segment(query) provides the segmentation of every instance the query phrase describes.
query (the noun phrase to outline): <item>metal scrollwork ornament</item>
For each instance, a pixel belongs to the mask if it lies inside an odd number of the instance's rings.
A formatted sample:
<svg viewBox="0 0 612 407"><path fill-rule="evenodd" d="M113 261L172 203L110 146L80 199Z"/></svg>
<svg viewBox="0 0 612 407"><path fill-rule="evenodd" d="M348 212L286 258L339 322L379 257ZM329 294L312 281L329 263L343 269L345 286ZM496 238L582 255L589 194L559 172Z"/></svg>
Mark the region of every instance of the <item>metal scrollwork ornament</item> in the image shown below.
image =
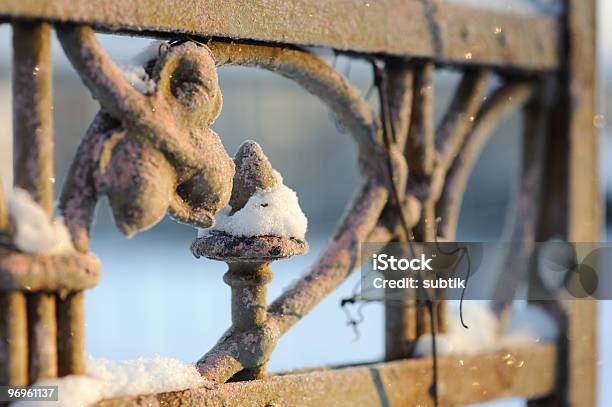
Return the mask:
<svg viewBox="0 0 612 407"><path fill-rule="evenodd" d="M159 56L145 63L145 68L154 83L154 89L146 94L141 94L129 84L99 46L89 27L63 27L57 32L69 58L94 96L101 104L101 109L88 130L79 148L64 187L60 203L77 248L86 251L89 231L97 201L102 194L108 196L116 225L127 237L152 227L168 213L177 220L198 227L213 226L215 213L226 205L230 198L234 165L223 147L219 138L210 126L220 113L222 102L214 59L206 46L188 42L172 47L160 47Z"/></svg>

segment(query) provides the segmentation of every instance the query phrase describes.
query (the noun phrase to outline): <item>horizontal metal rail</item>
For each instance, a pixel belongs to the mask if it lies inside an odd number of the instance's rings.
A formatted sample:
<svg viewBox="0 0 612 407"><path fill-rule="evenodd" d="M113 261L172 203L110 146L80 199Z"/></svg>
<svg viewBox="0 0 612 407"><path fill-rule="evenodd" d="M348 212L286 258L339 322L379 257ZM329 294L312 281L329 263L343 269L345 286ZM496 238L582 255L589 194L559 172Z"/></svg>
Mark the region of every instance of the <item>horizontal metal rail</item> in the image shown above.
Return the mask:
<svg viewBox="0 0 612 407"><path fill-rule="evenodd" d="M451 4L418 0L320 0L316 1L306 0L239 0L228 2L209 0L110 1L106 0L54 0L42 1L0 0L0 18L10 19L16 17L91 24L100 31L126 32L131 35L154 36L170 36L183 34L241 40L252 40L309 46L331 47L337 50L367 53L379 53L410 57L431 59L443 64L482 65L521 71L551 71L559 66L560 23L557 17L544 14L511 14Z"/></svg>
<svg viewBox="0 0 612 407"><path fill-rule="evenodd" d="M245 407L289 405L310 406L385 406L430 405L431 365L430 357L335 369L314 370L286 375L272 376L262 380L229 383L162 394L120 398L99 402L98 407L109 407L151 405L160 405ZM556 347L551 344L537 344L511 350L461 357L441 356L438 361L440 406L456 406L509 397L539 398L552 392L555 382L556 360Z"/></svg>

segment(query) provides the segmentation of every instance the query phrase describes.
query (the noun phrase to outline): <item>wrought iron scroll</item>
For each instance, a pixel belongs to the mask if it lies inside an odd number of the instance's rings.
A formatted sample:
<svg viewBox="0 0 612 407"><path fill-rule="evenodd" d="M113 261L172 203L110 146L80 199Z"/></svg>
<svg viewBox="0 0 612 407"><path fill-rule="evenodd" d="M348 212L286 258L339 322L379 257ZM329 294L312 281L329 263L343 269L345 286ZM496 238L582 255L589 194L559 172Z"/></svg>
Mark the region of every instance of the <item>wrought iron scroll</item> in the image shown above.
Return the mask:
<svg viewBox="0 0 612 407"><path fill-rule="evenodd" d="M60 204L78 250L87 250L90 226L99 194L108 194L117 226L128 236L150 227L159 221L167 212L179 221L200 227L212 226L214 214L229 202L234 165L222 146L219 138L209 127L221 110L221 97L213 60L207 51L193 43L167 49L152 68L152 75L157 85L153 94L142 95L132 87L98 44L91 28L83 26L59 26L57 30L60 41L69 59L102 108L89 129L78 151L63 191Z"/></svg>

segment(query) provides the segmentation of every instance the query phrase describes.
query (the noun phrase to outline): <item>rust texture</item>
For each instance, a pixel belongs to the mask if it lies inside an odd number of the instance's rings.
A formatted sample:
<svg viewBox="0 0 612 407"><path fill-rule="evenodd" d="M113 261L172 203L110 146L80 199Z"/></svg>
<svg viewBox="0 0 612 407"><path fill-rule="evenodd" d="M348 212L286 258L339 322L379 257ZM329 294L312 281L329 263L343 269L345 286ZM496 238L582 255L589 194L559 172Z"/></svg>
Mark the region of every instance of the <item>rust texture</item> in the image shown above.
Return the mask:
<svg viewBox="0 0 612 407"><path fill-rule="evenodd" d="M602 235L602 203L598 170L599 132L595 126L597 111L597 57L596 37L597 33L596 2L592 0L570 0L568 4L567 23L568 36L567 83L564 84L568 94L564 102L568 104L569 169L568 200L569 206L568 241L598 241ZM597 371L598 367L597 344L597 301L575 301L567 303L569 321L568 340L570 345L568 353L569 394L568 399L570 405L595 405L597 396Z"/></svg>
<svg viewBox="0 0 612 407"><path fill-rule="evenodd" d="M532 87L529 82L510 82L496 90L493 94L489 96L475 117L470 130L466 135L462 146L447 171L439 199L436 205L437 215L441 217L438 233L446 239L454 239L462 196L470 173L480 153L492 131L502 118L516 107L524 103L531 94Z"/></svg>
<svg viewBox="0 0 612 407"><path fill-rule="evenodd" d="M544 173L547 162L545 147L550 136L549 131L550 112L555 92L551 83L539 85L529 101L525 106L523 114L523 129L521 163L521 170L516 194L513 203L510 238L510 246L502 267L502 271L496 283L496 289L492 306L496 313L504 320L520 283L524 281L524 276L528 271L533 258L539 222L539 216L542 210L542 186L545 182Z"/></svg>
<svg viewBox="0 0 612 407"><path fill-rule="evenodd" d="M267 361L281 335L297 322L339 284L359 265L358 243L366 240L375 226L388 197L387 181L388 175L383 165L386 156L382 146L382 136L379 122L357 90L348 83L345 78L317 57L299 50L257 45L210 43L210 48L218 65L234 64L246 66L254 66L272 71L293 80L323 100L332 110L340 122L350 131L358 145L364 182L331 242L312 267L310 272L268 307L269 317L263 325L255 330L240 332L230 329L220 340L198 363L198 368L204 377L215 382L224 382L241 370L256 368Z"/></svg>
<svg viewBox="0 0 612 407"><path fill-rule="evenodd" d="M319 98L332 110L340 124L346 128L354 138L363 154L382 154L375 149L377 143L381 143L380 122L358 90L354 87L339 73L321 59L306 52L290 48L259 45L233 44L214 42L209 45L218 66L231 65L252 66L272 71L294 81ZM370 155L368 162L375 161Z"/></svg>
<svg viewBox="0 0 612 407"><path fill-rule="evenodd" d="M405 91L391 98L393 128L400 132L392 142L383 147L381 126L359 94L338 74L312 56L293 49L275 49L267 46L218 43L208 43L219 66L228 63L264 68L293 79L324 100L336 113L341 122L351 131L360 148L360 157L365 157L364 151L378 154L361 160L364 186L332 242L313 266L310 273L269 306L270 317L257 332L251 331L246 335L230 330L208 354L198 361L198 367L203 376L215 382L225 381L241 370L250 368L267 360L280 336L330 292L360 261L351 254L357 241L365 241L375 227L389 196L389 178L401 194L407 179L407 209L412 212L418 238L433 241L436 235L436 204L451 201L458 206L463 187L474 161L492 128L506 112L525 101L531 89L529 82L511 82L494 92L487 104L481 105L488 77L487 71L470 70L459 87L454 102L437 132L434 128L431 78L433 65L420 63L403 69L389 65L390 77L405 88L412 86L414 98ZM428 316L422 306L415 324L417 336L429 330ZM440 330L444 328L444 304L436 305L436 317ZM407 176L406 158L410 164L415 157L429 157L412 167L409 180ZM392 231L391 238L398 232L397 217L391 214L382 218L395 218L395 225L387 223ZM454 224L458 211L443 219L443 224ZM409 330L410 321L396 319L393 323ZM380 168L387 158L391 161L391 168ZM456 194L447 194L445 188L449 183ZM406 144L405 157L401 152Z"/></svg>
<svg viewBox="0 0 612 407"><path fill-rule="evenodd" d="M38 291L55 292L65 292L78 291L94 287L99 280L100 266L98 259L90 254L80 254L76 253L61 255L29 254L15 251L0 245L0 292L7 291L23 291L34 292Z"/></svg>
<svg viewBox="0 0 612 407"><path fill-rule="evenodd" d="M430 357L335 369L316 369L312 371L271 376L262 380L215 385L211 388L203 387L177 392L121 398L100 402L96 406L105 407L146 406L228 406L253 407L281 405L298 406L396 406L431 405L429 390ZM543 344L513 349L473 356L458 357L444 356L439 357L440 384L440 406L458 406L508 397L536 398L549 393L554 386L556 355L555 345Z"/></svg>
<svg viewBox="0 0 612 407"><path fill-rule="evenodd" d="M89 230L98 198L103 194L108 195L117 227L128 237L139 231L147 229L159 222L167 212L177 220L198 227L208 227L214 224L214 214L229 202L234 166L216 134L209 127L219 114L221 106L221 93L218 86L214 61L208 48L191 43L168 48L155 60L150 62L150 73L156 84L153 94L141 94L128 83L97 42L90 27L64 26L58 28L58 35L68 57L93 95L102 104L102 109L88 130L80 146L63 189L60 205L77 248L82 251L88 250Z"/></svg>
<svg viewBox="0 0 612 407"><path fill-rule="evenodd" d="M526 263L531 255L529 240L559 232L572 241L598 240L601 222L597 176L595 116L595 1L567 0L567 13L560 18L533 11L530 15L513 15L440 2L411 0L250 1L127 2L53 0L46 2L0 0L0 14L14 23L15 39L14 101L16 186L25 187L52 216L52 140L49 24L19 22L23 18L56 22L64 51L101 108L79 147L59 203L80 254L68 256L28 255L0 248L0 384L23 384L44 377L84 372L83 290L98 282L98 263L88 252L90 227L98 198L107 194L118 229L128 236L154 226L167 212L180 222L210 228L216 212L229 202L235 211L241 208L256 189L275 185L271 166L254 149L236 161L238 172L211 127L222 105L215 67L231 64L264 68L293 80L325 102L358 144L362 184L332 240L305 276L268 306L265 287L271 278L269 261L305 252L307 242L270 236L236 237L214 231L192 244L194 254L226 261L230 267L224 278L232 289L232 327L197 364L199 371L214 387L105 401L100 405L377 405L431 404L430 358L266 377L266 364L279 339L360 265L359 243L370 240L382 245L392 240L454 240L463 193L469 174L491 131L506 113L526 102L522 183L516 203L514 237L522 240L518 261ZM535 399L529 405L595 405L595 303L584 301L543 304L567 329L558 346L542 345L464 358L440 357L438 391L440 405L458 405L511 396ZM127 82L96 41L91 27L140 35L211 38L206 45L189 41L161 48L159 56L144 66L155 83L154 91L139 93ZM386 83L380 94L382 123L350 82L319 58L293 46L313 45L383 57ZM415 339L430 329L425 308L386 307L387 360L408 357ZM432 75L438 65L460 66L465 74L439 127L434 127ZM544 73L555 72L562 91L550 113L538 94ZM3 241L11 232L0 195L0 231ZM501 73L502 85L487 95L491 72ZM444 302L434 314L439 331L444 329ZM226 40L261 40L281 46L234 43ZM240 171L256 161L261 172ZM541 191L537 188L542 179L552 180ZM248 382L222 384L230 379ZM549 139L559 133L555 146Z"/></svg>
<svg viewBox="0 0 612 407"><path fill-rule="evenodd" d="M71 374L85 374L86 370L85 329L84 296L83 291L74 291L64 296L59 296L57 303L58 347L58 376L64 376Z"/></svg>
<svg viewBox="0 0 612 407"><path fill-rule="evenodd" d="M13 83L14 185L28 191L47 213L50 218L53 214L53 160L52 95L50 27L48 23L22 23L18 22L13 24L13 58L14 62ZM52 293L38 292L27 295L27 334L29 363L28 372L29 382L57 376L57 330L55 316L55 297ZM16 313L16 317L23 316Z"/></svg>
<svg viewBox="0 0 612 407"><path fill-rule="evenodd" d="M33 383L39 380L57 377L58 372L57 367L58 358L57 339L56 304L56 297L52 294L48 294L35 293L26 295L27 302L28 324L29 368L29 382Z"/></svg>
<svg viewBox="0 0 612 407"><path fill-rule="evenodd" d="M551 236L563 236L568 242L592 242L601 239L602 213L598 166L599 135L596 126L598 111L597 99L596 18L596 2L592 0L568 0L564 24L567 32L562 46L567 56L559 78L560 91L554 105L550 122L551 128L546 152L551 159L546 168L546 178L549 182L544 189L542 205L546 210L542 211L538 231L538 240L545 240ZM593 300L568 300L561 303L558 312L562 312L561 322L566 317L566 331L562 338L559 366L560 378L554 393L549 397L533 402L532 406L595 406L597 401L597 302Z"/></svg>
<svg viewBox="0 0 612 407"><path fill-rule="evenodd" d="M13 56L15 63L13 74L13 123L14 143L13 160L14 186L27 190L51 218L53 210L53 146L52 97L50 26L45 23L13 23Z"/></svg>
<svg viewBox="0 0 612 407"><path fill-rule="evenodd" d="M530 93L531 85L527 82L516 82L510 81L488 96L487 89L490 73L484 68L467 69L445 114L436 129L433 116L434 105L432 77L434 66L430 63L409 63L386 60L387 81L394 86L384 89L389 109L395 147L404 152L408 164L409 174L406 186L396 186L398 194L406 193L406 199L417 204L419 216L417 222L408 226L414 229L414 235L408 238L420 241L433 241L437 238L452 240L465 184L475 161L493 128L506 113L524 102ZM409 356L417 337L430 331L431 327L430 315L425 303L413 303L408 299L405 304L386 304L387 343L386 360ZM404 239L396 209L392 206L386 208L382 218L394 234L394 238ZM434 322L440 332L445 331L445 302L440 302L434 305Z"/></svg>
<svg viewBox="0 0 612 407"><path fill-rule="evenodd" d="M241 370L257 366L267 360L283 333L287 331L345 279L347 275L359 265L358 242L365 242L376 225L376 221L388 197L387 189L377 181L368 178L355 199L331 242L310 268L310 272L271 304L268 308L269 317L261 328L245 332L229 331L219 341L198 363L198 367L203 376L209 380L219 383L224 382Z"/></svg>
<svg viewBox="0 0 612 407"><path fill-rule="evenodd" d="M204 256L211 259L223 261L258 262L262 260L273 260L282 259L307 252L308 248L307 242L293 238L286 238L275 236L263 236L243 238L229 235L223 232L211 231L207 236L196 239L192 244L191 249L192 253L197 257Z"/></svg>
<svg viewBox="0 0 612 407"><path fill-rule="evenodd" d="M232 317L231 335L246 335L241 351L243 356L239 359L243 369L232 376L234 380L250 380L262 378L266 375L266 367L271 352L256 352L251 356L249 352L251 343L257 342L257 336L266 336L266 323L269 317L267 310L267 285L272 279L270 265L272 261L302 254L308 250L308 242L285 236L234 236L224 232L212 231L196 239L192 245L192 252L196 257L205 256L212 259L224 261L228 264L229 270L224 276L224 281L231 287L232 297L231 313ZM252 141L246 141L240 147L234 158L236 169L230 203L233 207L230 215L243 207L255 193L277 187L281 181L279 174L274 170L260 146ZM202 360L197 365L206 365L206 361ZM206 370L201 370L204 375Z"/></svg>
<svg viewBox="0 0 612 407"><path fill-rule="evenodd" d="M419 81L420 70L401 60L390 59L385 62L384 68L386 77L384 88L378 91L386 92L393 136L393 141L400 152L405 150L408 139L412 116L413 100L421 97L415 95L415 75ZM417 339L416 324L416 304L414 300L408 299L401 301L389 301L385 303L385 361L396 360L412 355L413 345ZM414 195L408 195L404 204L404 213L409 215L409 226L414 227L421 217L422 204ZM396 208L387 207L381 216L386 224L398 223ZM397 298L397 293L402 293L402 289L394 289L386 287L385 292L386 299ZM398 188L400 194L405 195L406 179L402 179ZM396 237L403 236L398 225ZM390 272L386 278L393 278ZM411 235L403 238L411 239Z"/></svg>
<svg viewBox="0 0 612 407"><path fill-rule="evenodd" d="M27 317L26 302L24 294L20 292L11 292L7 293L0 293L0 308L2 311L0 314L0 381L1 385L13 385L24 386L28 384L28 353L27 330Z"/></svg>
<svg viewBox="0 0 612 407"><path fill-rule="evenodd" d="M233 187L231 197L229 203L232 208L232 212L238 211L244 207L250 198L259 190L263 190L273 188L277 186L279 181L268 159L259 145L254 142L245 142L240 147L234 159L236 168L236 172L233 179Z"/></svg>
<svg viewBox="0 0 612 407"><path fill-rule="evenodd" d="M425 58L441 63L485 65L514 70L553 70L561 63L558 44L560 29L557 18L543 14L519 15L507 14L440 2L431 7L429 2L418 0L395 0L373 1L351 0L297 0L289 2L282 0L238 0L230 2L220 2L212 0L178 0L114 2L103 0L58 0L44 1L2 0L0 4L0 16L49 19L55 21L87 23L108 31L124 30L133 35L174 35L182 33L207 37L252 40L299 45L323 46L341 50Z"/></svg>

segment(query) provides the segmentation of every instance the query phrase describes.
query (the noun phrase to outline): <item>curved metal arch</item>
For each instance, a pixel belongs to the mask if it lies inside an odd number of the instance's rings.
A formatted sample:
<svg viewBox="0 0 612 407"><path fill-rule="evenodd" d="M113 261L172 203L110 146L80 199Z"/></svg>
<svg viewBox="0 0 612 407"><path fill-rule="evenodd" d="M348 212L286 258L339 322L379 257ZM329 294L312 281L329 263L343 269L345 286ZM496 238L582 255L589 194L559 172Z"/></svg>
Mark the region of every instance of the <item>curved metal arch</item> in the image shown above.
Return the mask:
<svg viewBox="0 0 612 407"><path fill-rule="evenodd" d="M376 147L382 145L382 132L380 122L360 93L344 76L336 71L323 60L315 55L299 49L266 45L218 42L212 41L201 46L207 46L218 66L235 65L256 67L274 72L297 83L309 92L323 101L334 113L341 124L348 129L362 150L381 153ZM116 119L125 120L155 128L150 105L152 98L138 93L126 80L95 38L93 29L87 26L57 25L57 34L67 56L92 94ZM176 151L188 146L179 140L157 140L154 131L146 135L154 144L166 149L190 165L195 165L189 157Z"/></svg>
<svg viewBox="0 0 612 407"><path fill-rule="evenodd" d="M336 115L340 123L349 130L359 145L371 148L382 142L381 124L369 105L355 87L351 85L345 77L330 66L322 59L308 52L293 48L283 48L274 46L220 42L207 43L218 66L235 65L261 68L278 74L297 83L309 92L323 101Z"/></svg>

